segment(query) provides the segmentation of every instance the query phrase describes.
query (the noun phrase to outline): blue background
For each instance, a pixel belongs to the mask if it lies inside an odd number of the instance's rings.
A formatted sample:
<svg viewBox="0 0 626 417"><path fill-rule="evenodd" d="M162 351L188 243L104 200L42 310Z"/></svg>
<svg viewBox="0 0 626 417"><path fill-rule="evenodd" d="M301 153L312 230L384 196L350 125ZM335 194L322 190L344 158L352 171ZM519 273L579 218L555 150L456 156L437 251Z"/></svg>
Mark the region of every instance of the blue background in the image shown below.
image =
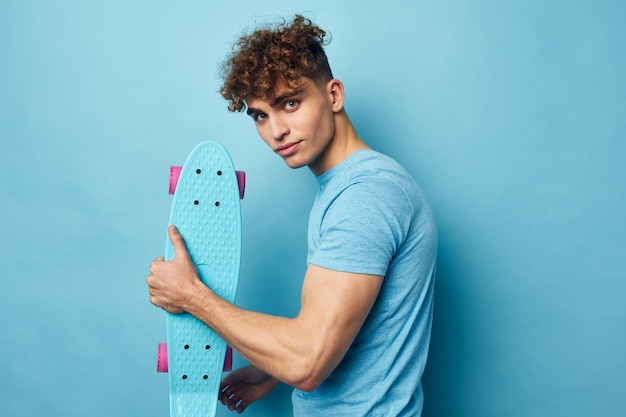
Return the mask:
<svg viewBox="0 0 626 417"><path fill-rule="evenodd" d="M420 181L435 209L440 230L440 253L431 355L424 381L426 393L425 416L625 416L626 232L626 77L626 3L619 1L460 1L236 1L34 1L0 0L0 183L2 230L0 245L0 416L167 416L167 377L155 373L156 343L165 339L165 314L149 304L145 282L149 262L163 252L171 198L167 193L169 164L182 164L195 144L207 138L225 143L238 169L248 171L248 190L243 204L244 248L238 303L243 307L285 316L297 313L301 280L306 267L306 220L316 185L308 169L291 171L265 147L247 116L229 113L219 94L218 66L240 32L261 22L303 11L334 36L327 50L336 77L344 81L347 92L346 108L362 137L375 148L396 158ZM246 412L253 416L290 416L289 390L284 386ZM220 406L219 416L231 415Z"/></svg>

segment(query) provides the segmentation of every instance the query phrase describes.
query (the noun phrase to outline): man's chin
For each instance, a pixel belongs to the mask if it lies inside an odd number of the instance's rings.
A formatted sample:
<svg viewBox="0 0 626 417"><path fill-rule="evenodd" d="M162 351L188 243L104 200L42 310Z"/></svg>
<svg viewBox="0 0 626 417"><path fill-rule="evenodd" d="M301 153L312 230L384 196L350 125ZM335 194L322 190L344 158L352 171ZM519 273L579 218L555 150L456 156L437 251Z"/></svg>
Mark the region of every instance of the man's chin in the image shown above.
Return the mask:
<svg viewBox="0 0 626 417"><path fill-rule="evenodd" d="M287 164L288 167L294 170L296 170L304 167L307 165L293 165Z"/></svg>
<svg viewBox="0 0 626 417"><path fill-rule="evenodd" d="M285 164L290 168L293 169L298 169L307 166L307 164L301 161L291 160L288 158L286 159L284 159Z"/></svg>

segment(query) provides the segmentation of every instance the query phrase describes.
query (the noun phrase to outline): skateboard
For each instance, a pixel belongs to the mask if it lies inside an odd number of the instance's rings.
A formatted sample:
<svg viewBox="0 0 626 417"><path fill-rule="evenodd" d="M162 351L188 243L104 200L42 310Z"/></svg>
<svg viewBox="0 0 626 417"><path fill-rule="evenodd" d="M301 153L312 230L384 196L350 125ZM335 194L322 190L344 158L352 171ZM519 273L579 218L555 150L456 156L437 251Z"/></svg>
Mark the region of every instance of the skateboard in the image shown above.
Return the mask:
<svg viewBox="0 0 626 417"><path fill-rule="evenodd" d="M195 147L182 167L174 166L170 168L170 183L169 192L174 195L169 222L177 227L185 241L188 251L202 281L218 295L230 302L234 302L239 276L241 252L241 204L245 189L245 173L234 169L233 163L225 147L217 142L205 141ZM161 343L158 348L157 371L169 373L170 409L171 417L215 416L220 382L223 371L230 371L232 367L232 352L222 339L202 322L188 314L176 314L166 313L167 343ZM174 250L169 237L166 241L165 260L169 262L174 256Z"/></svg>

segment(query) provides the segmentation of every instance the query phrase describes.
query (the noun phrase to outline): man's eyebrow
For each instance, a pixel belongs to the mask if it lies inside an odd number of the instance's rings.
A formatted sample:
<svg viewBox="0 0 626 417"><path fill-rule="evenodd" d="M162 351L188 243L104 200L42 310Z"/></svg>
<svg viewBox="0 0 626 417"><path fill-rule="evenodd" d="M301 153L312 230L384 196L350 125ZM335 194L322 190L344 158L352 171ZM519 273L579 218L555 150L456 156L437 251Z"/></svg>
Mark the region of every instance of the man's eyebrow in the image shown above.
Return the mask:
<svg viewBox="0 0 626 417"><path fill-rule="evenodd" d="M280 104L282 102L301 93L304 89L298 89L300 90L290 91L286 92L274 98L270 105L273 108Z"/></svg>
<svg viewBox="0 0 626 417"><path fill-rule="evenodd" d="M299 94L304 90L302 89L298 89L300 90L288 91L276 97L271 101L270 105L273 109L282 102ZM246 111L247 115L251 115L255 114L262 113L262 111L258 109L252 107L248 107Z"/></svg>

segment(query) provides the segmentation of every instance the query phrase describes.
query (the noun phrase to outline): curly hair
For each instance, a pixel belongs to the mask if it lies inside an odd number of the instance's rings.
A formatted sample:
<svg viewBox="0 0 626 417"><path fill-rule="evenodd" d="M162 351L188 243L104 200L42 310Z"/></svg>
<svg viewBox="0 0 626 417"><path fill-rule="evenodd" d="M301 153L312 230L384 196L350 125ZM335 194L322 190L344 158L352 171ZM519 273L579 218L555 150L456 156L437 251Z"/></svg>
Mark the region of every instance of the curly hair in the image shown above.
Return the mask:
<svg viewBox="0 0 626 417"><path fill-rule="evenodd" d="M273 29L259 29L247 35L242 36L233 46L233 50L222 65L221 74L224 81L219 93L230 102L228 108L232 112L245 110L246 100L251 98L268 99L273 93L277 83L284 82L289 88L298 89L304 77L318 81L330 81L333 77L323 46L330 42L325 42L326 32L301 15L296 15L292 23L288 25L284 20Z"/></svg>

